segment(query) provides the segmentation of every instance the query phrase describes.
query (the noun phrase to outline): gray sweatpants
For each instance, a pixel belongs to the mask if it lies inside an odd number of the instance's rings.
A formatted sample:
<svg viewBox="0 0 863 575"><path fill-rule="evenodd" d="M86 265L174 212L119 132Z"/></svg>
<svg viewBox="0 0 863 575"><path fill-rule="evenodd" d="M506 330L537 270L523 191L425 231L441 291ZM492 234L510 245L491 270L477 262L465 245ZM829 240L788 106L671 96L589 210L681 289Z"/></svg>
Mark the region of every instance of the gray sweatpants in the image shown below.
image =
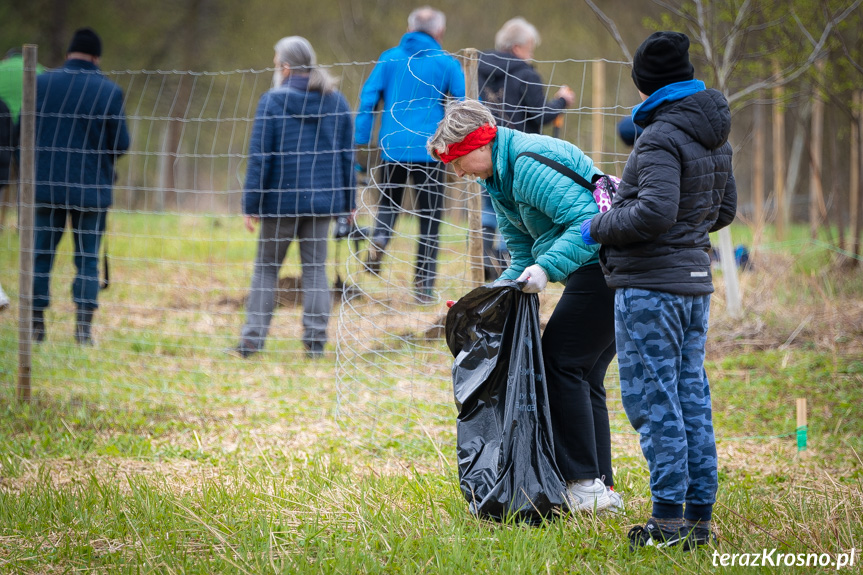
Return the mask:
<svg viewBox="0 0 863 575"><path fill-rule="evenodd" d="M246 322L242 330L242 346L257 350L262 348L268 332L274 309L279 272L291 242L296 238L299 242L302 270L304 343L307 347L313 342L325 343L327 326L331 308L331 296L326 275L327 239L331 216L285 216L262 218L252 281L246 309Z"/></svg>

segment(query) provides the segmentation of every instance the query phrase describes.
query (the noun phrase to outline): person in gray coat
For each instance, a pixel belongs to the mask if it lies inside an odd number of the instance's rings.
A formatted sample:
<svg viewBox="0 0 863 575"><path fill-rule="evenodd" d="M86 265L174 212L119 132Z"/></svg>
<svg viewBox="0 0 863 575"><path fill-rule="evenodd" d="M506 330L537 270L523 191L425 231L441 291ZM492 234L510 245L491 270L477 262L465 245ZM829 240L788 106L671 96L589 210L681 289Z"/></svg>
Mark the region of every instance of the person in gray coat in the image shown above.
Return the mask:
<svg viewBox="0 0 863 575"><path fill-rule="evenodd" d="M609 287L615 289L615 331L623 406L633 427L640 433L642 450L650 468L652 515L644 526L635 526L629 533L630 547L683 545L687 550L714 541L710 523L718 485L716 448L712 420L710 392L704 364L712 283L709 234L729 225L735 217L737 197L729 139L731 117L727 99L718 91L705 89L704 83L695 79L688 52L689 38L680 32L652 33L634 55L632 78L644 101L632 113L635 124L643 128L626 165L611 209L582 223L581 235L586 244L601 243L600 258Z"/></svg>

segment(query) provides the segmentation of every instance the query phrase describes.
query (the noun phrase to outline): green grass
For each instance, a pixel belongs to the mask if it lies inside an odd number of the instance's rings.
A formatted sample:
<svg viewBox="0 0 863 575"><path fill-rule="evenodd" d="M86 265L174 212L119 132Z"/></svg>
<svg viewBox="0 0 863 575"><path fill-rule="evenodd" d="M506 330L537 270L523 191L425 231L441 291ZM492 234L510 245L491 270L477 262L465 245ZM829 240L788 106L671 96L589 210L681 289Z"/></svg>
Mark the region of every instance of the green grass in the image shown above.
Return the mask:
<svg viewBox="0 0 863 575"><path fill-rule="evenodd" d="M17 338L13 307L0 325L0 572L289 573L698 573L715 570L710 550L688 555L677 549L628 552L625 534L649 515L648 471L620 405L613 368L608 378L616 483L628 506L623 516L563 516L540 527L482 521L471 516L457 483L453 405L447 379L451 360L442 341L423 342L421 353L409 355L410 344L394 352L338 359L332 346L323 362L306 361L294 336L300 319L297 310L280 309L267 352L246 361L225 356L221 350L235 339L241 319L237 309L214 303L223 296L239 297L247 287L255 243L236 218L185 218L114 214L111 243L115 285L103 295L94 350L72 344L67 286L55 281L48 341L33 352L34 396L29 405L16 402ZM720 460L720 490L715 515L722 553L807 552L836 554L863 547L863 360L854 336L840 341L804 330L791 346L717 346L708 363ZM852 277L812 277L811 272L833 261L829 252L798 249L777 245L774 252L802 263L787 273L785 297L794 297L796 319L785 322L752 312L742 322L763 321L782 343L807 307L823 306L821 291L841 298L848 315L862 305ZM809 400L809 451L796 452L795 398ZM4 231L0 245L0 268L17 270L17 238ZM769 280L774 270L765 264L746 280L756 286ZM455 228L447 227L444 243L454 250L463 241ZM716 338L727 329L717 289ZM408 328L424 310L403 306L404 322ZM445 288L457 294L465 290L453 270ZM17 277L3 276L4 289L15 297ZM448 254L444 269L461 270L457 254ZM58 261L58 275L70 275L69 261ZM777 567L782 573L812 572L804 567ZM722 572L751 573L751 568L723 567ZM783 303L763 308L781 316ZM823 290L799 288L818 280ZM853 335L855 315L843 331ZM365 278L370 290L385 288Z"/></svg>

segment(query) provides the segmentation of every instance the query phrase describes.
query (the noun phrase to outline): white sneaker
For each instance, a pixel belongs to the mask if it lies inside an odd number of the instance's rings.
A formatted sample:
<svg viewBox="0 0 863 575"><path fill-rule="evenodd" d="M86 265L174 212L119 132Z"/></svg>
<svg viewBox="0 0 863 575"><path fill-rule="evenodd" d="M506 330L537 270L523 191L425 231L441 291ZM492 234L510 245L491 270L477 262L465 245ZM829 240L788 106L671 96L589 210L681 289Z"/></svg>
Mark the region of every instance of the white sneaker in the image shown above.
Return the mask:
<svg viewBox="0 0 863 575"><path fill-rule="evenodd" d="M625 509L624 502L621 494L615 491L610 488L607 488L609 497L611 502L610 506L606 510L607 512L614 513L623 513Z"/></svg>
<svg viewBox="0 0 863 575"><path fill-rule="evenodd" d="M572 511L600 511L608 508L612 505L612 501L609 495L609 491L601 480L597 478L589 485L583 485L577 481L571 481L567 483L567 501Z"/></svg>
<svg viewBox="0 0 863 575"><path fill-rule="evenodd" d="M0 311L5 309L11 304L10 300L5 292L3 290L1 285L0 287Z"/></svg>

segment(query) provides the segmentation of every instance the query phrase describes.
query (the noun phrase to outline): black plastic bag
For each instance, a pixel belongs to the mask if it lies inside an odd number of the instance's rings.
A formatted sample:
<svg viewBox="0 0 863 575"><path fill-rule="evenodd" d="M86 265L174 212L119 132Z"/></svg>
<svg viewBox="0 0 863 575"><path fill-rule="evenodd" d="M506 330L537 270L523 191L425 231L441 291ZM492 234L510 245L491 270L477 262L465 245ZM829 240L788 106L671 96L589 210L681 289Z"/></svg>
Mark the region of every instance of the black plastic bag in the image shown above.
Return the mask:
<svg viewBox="0 0 863 575"><path fill-rule="evenodd" d="M455 359L452 371L455 401L459 412L457 420L457 452L460 486L472 513L501 520L513 517L536 523L564 504L565 483L555 461L541 344L538 296L521 292L522 283L507 281L477 288L456 302L449 310L446 321L446 341Z"/></svg>

